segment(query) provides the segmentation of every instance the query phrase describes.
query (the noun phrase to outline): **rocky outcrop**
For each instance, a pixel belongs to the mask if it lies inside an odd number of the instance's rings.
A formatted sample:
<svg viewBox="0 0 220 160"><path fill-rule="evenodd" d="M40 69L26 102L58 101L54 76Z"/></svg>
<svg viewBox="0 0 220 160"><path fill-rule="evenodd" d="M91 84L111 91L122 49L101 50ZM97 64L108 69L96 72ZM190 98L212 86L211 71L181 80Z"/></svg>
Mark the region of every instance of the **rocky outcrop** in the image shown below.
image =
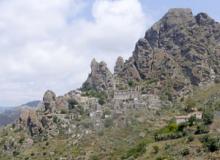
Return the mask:
<svg viewBox="0 0 220 160"><path fill-rule="evenodd" d="M39 121L39 117L36 112L36 110L32 109L24 109L23 111L22 109L19 120L19 124L21 128L27 128L31 136L39 135L42 129L42 126L40 122Z"/></svg>
<svg viewBox="0 0 220 160"><path fill-rule="evenodd" d="M47 90L49 91L46 91L43 97L43 103L45 108L45 112L51 113L52 112L53 112L56 107L56 95L53 91Z"/></svg>
<svg viewBox="0 0 220 160"><path fill-rule="evenodd" d="M167 14L147 31L144 38L140 39L137 43L135 49L131 58L122 65L125 67L116 74L125 79L142 80L146 80L155 79L160 82L159 85L166 84L169 80L171 83L171 90L180 91L184 90L184 86L188 86L193 85L198 86L212 81L214 77L219 77L220 73L220 64L218 63L220 59L220 24L216 22L205 13L201 13L193 17L192 11L189 9L170 9ZM127 71L132 69L132 73Z"/></svg>
<svg viewBox="0 0 220 160"><path fill-rule="evenodd" d="M114 68L114 74L116 75L121 72L124 67L124 61L123 57L118 57Z"/></svg>
<svg viewBox="0 0 220 160"><path fill-rule="evenodd" d="M82 90L85 90L94 89L98 91L102 91L107 90L113 87L113 76L109 69L108 68L105 62L103 62L103 61L99 63L94 59L93 58L91 65L91 72L88 77L88 78L84 84L83 83Z"/></svg>

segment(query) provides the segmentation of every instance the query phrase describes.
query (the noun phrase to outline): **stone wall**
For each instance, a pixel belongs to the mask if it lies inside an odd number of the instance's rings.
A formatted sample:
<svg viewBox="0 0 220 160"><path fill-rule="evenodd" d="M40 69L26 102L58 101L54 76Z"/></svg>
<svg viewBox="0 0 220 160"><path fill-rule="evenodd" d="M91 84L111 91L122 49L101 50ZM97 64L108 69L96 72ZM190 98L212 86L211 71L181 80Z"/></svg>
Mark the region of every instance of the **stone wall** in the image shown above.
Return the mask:
<svg viewBox="0 0 220 160"><path fill-rule="evenodd" d="M114 99L122 100L135 99L139 97L140 95L141 94L137 91L135 90L130 90L126 91L114 91Z"/></svg>

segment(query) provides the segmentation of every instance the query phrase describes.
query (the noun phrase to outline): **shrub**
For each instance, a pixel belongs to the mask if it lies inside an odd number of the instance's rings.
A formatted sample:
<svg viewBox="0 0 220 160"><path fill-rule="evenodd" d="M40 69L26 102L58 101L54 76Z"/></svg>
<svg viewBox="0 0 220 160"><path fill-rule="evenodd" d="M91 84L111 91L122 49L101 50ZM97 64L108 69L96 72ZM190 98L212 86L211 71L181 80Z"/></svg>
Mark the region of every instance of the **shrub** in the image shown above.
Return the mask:
<svg viewBox="0 0 220 160"><path fill-rule="evenodd" d="M100 105L104 105L106 103L104 98L100 98L98 101L98 102Z"/></svg>
<svg viewBox="0 0 220 160"><path fill-rule="evenodd" d="M127 159L131 157L137 158L138 157L142 155L146 152L146 142L142 142L140 143L135 147L129 150L126 154L127 155L122 156L121 159Z"/></svg>
<svg viewBox="0 0 220 160"><path fill-rule="evenodd" d="M154 147L153 145L153 153L157 154L159 151L159 147L155 145Z"/></svg>
<svg viewBox="0 0 220 160"><path fill-rule="evenodd" d="M60 113L63 114L67 114L68 113L66 109L62 109Z"/></svg>
<svg viewBox="0 0 220 160"><path fill-rule="evenodd" d="M196 103L192 98L188 98L185 103L186 107L186 109L185 107L186 112L191 112L192 111L192 107L193 109L196 105Z"/></svg>
<svg viewBox="0 0 220 160"><path fill-rule="evenodd" d="M219 150L220 150L220 137L216 136L218 137L212 137L208 135L207 135L203 137L202 137L201 141L206 148L211 152L213 152Z"/></svg>
<svg viewBox="0 0 220 160"><path fill-rule="evenodd" d="M69 110L70 110L74 109L77 104L78 106L78 102L76 100L72 99L68 101L68 106Z"/></svg>
<svg viewBox="0 0 220 160"><path fill-rule="evenodd" d="M189 126L193 126L195 124L196 120L196 116L191 116L188 121Z"/></svg>
<svg viewBox="0 0 220 160"><path fill-rule="evenodd" d="M104 125L107 129L108 128L112 126L113 124L113 119L111 118L107 118L106 120L105 118Z"/></svg>
<svg viewBox="0 0 220 160"><path fill-rule="evenodd" d="M59 121L58 117L56 116L53 117L53 122L57 124ZM62 113L62 110L61 111Z"/></svg>
<svg viewBox="0 0 220 160"><path fill-rule="evenodd" d="M193 135L189 135L187 138L187 142L192 142L194 139Z"/></svg>
<svg viewBox="0 0 220 160"><path fill-rule="evenodd" d="M14 157L19 155L20 154L19 151L13 151L13 153L12 153Z"/></svg>
<svg viewBox="0 0 220 160"><path fill-rule="evenodd" d="M92 155L90 158L90 160L99 160L98 156L96 155Z"/></svg>
<svg viewBox="0 0 220 160"><path fill-rule="evenodd" d="M188 148L184 148L181 152L181 155L184 156L189 155L190 152Z"/></svg>
<svg viewBox="0 0 220 160"><path fill-rule="evenodd" d="M129 87L133 87L135 85L134 81L130 80L128 82Z"/></svg>
<svg viewBox="0 0 220 160"><path fill-rule="evenodd" d="M156 134L155 137L155 141L159 141L173 139L181 138L181 137L185 136L185 133L183 132L177 132L173 133L161 134Z"/></svg>
<svg viewBox="0 0 220 160"><path fill-rule="evenodd" d="M18 143L23 144L24 140L25 142L25 137L21 137L18 142Z"/></svg>
<svg viewBox="0 0 220 160"><path fill-rule="evenodd" d="M84 96L91 97L99 98L98 99L98 103L101 105L105 104L107 99L107 95L106 92L102 91L103 92L99 92L95 90L91 89L92 90L87 90L84 94Z"/></svg>
<svg viewBox="0 0 220 160"><path fill-rule="evenodd" d="M214 114L212 110L210 110L206 109L203 113L202 119L204 123L204 124L208 125L212 123L214 118Z"/></svg>
<svg viewBox="0 0 220 160"><path fill-rule="evenodd" d="M204 134L209 132L208 128L206 128L208 127L203 124L201 124L197 126L197 131L196 129L195 134Z"/></svg>
<svg viewBox="0 0 220 160"><path fill-rule="evenodd" d="M156 141L166 140L170 139L174 139L179 138L185 136L186 132L185 134L184 128L186 127L186 123L183 123L179 125L178 126L175 122L171 121L169 124L157 132L154 137Z"/></svg>

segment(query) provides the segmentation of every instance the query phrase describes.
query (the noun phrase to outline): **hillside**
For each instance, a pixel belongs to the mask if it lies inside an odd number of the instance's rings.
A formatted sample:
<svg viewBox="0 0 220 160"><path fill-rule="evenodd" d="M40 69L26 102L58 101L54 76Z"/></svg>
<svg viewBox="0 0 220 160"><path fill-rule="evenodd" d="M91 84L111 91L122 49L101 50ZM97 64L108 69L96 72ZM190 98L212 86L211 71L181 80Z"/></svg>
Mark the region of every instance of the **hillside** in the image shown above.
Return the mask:
<svg viewBox="0 0 220 160"><path fill-rule="evenodd" d="M105 62L98 62L94 58L91 63L91 72L80 89L71 91L62 96L57 96L52 90L47 90L43 96L42 103L37 109L29 108L24 108L15 124L4 127L0 132L0 159L33 160L51 159L74 160L147 160L172 160L181 159L185 160L220 159L220 130L219 126L220 112L220 62L220 24L205 13L200 13L194 16L190 9L170 9L160 20L147 30L145 36L138 41L130 58L124 61L123 57L118 57L113 74L108 68Z"/></svg>

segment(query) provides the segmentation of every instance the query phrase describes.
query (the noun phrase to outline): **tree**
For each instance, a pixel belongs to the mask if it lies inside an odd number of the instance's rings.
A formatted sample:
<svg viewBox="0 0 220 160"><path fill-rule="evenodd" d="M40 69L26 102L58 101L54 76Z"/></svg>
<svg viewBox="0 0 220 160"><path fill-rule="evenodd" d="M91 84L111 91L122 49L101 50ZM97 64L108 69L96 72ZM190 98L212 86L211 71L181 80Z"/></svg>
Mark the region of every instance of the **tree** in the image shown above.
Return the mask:
<svg viewBox="0 0 220 160"><path fill-rule="evenodd" d="M189 125L189 126L193 126L196 121L196 116L194 115L195 116L191 116L188 121Z"/></svg>
<svg viewBox="0 0 220 160"><path fill-rule="evenodd" d="M207 149L211 152L212 152L216 151L220 149L220 138L218 137L214 137L206 135L207 136L204 136L201 140L201 142L205 145L203 146L207 147Z"/></svg>
<svg viewBox="0 0 220 160"><path fill-rule="evenodd" d="M193 109L196 105L196 101L191 98L188 98L186 101L185 106L186 104L186 109L185 107L186 112L191 112L192 111L192 107Z"/></svg>

